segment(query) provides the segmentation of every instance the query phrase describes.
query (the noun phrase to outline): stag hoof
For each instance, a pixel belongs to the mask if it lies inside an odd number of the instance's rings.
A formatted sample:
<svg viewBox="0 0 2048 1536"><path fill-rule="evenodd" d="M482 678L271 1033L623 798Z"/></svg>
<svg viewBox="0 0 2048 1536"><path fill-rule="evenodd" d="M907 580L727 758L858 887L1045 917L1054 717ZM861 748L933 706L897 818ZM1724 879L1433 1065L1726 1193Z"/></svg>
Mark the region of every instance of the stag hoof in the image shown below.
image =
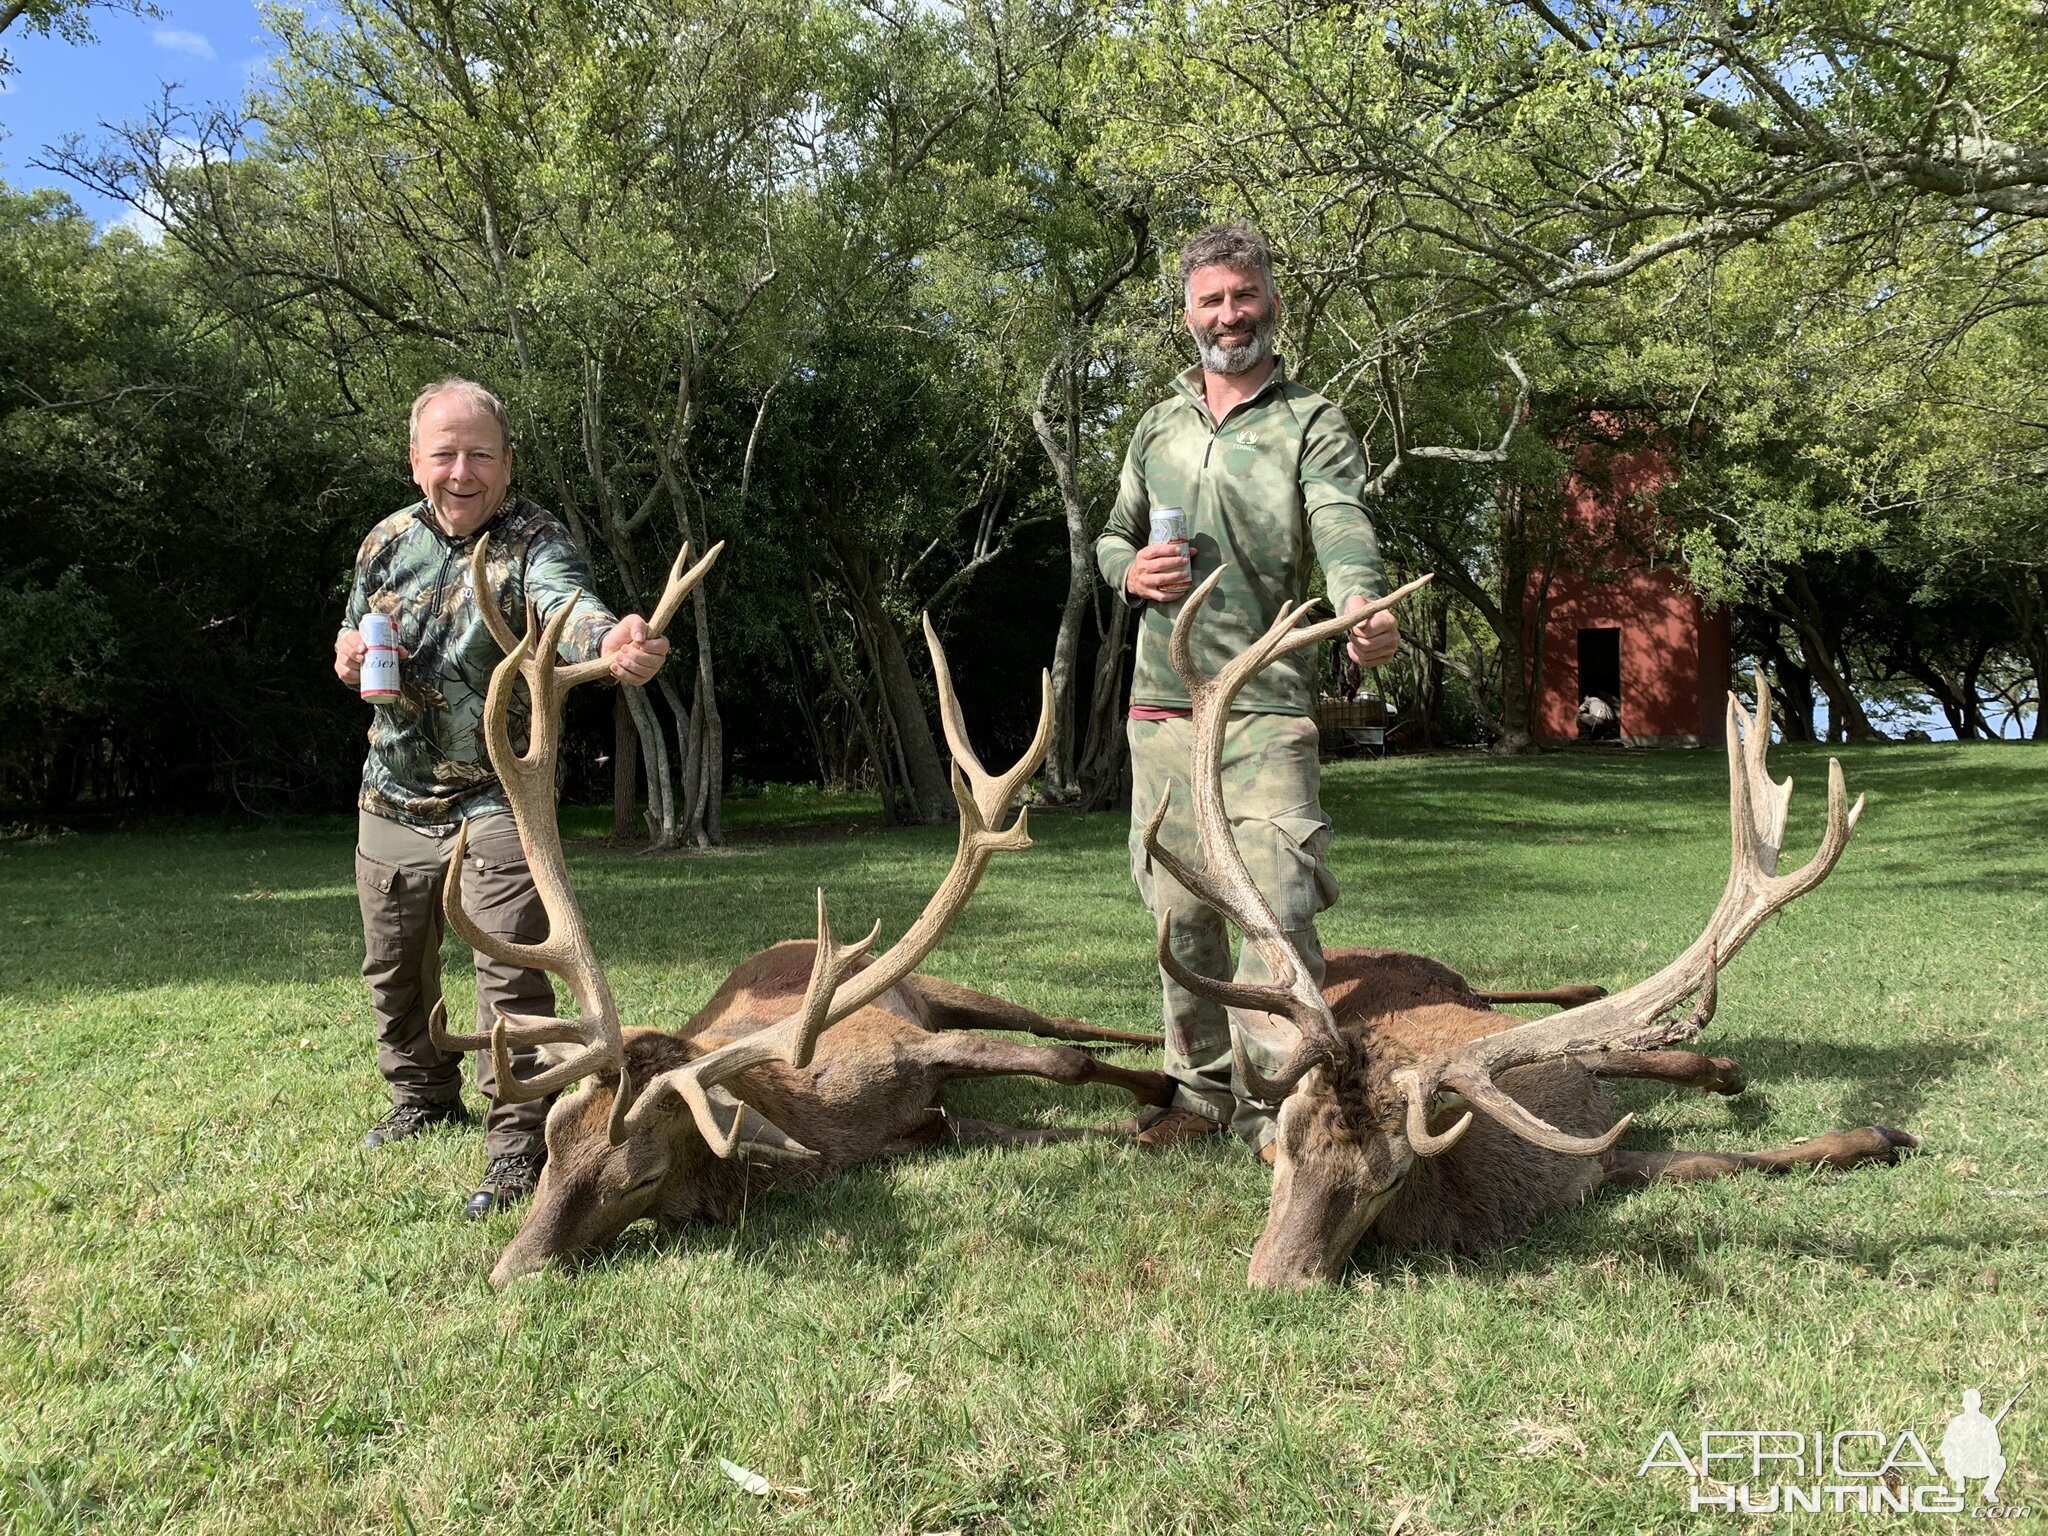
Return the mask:
<svg viewBox="0 0 2048 1536"><path fill-rule="evenodd" d="M465 1204L463 1214L466 1220L479 1220L528 1200L535 1192L545 1160L545 1154L505 1154L491 1158L480 1186Z"/></svg>
<svg viewBox="0 0 2048 1536"><path fill-rule="evenodd" d="M1746 1077L1739 1065L1730 1058L1708 1058L1706 1065L1708 1070L1703 1076L1700 1086L1706 1091L1728 1096L1738 1096L1746 1089Z"/></svg>

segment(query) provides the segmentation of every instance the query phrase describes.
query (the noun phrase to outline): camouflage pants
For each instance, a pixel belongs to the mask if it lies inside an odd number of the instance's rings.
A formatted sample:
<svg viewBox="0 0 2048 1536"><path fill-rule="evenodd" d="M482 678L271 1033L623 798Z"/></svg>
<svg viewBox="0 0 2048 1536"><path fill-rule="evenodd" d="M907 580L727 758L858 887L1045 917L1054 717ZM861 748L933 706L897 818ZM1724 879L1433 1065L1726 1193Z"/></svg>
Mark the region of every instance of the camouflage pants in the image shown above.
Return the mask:
<svg viewBox="0 0 2048 1536"><path fill-rule="evenodd" d="M378 1069L390 1087L394 1104L447 1105L460 1100L462 1056L442 1052L432 1041L427 1019L441 996L442 888L453 836L438 837L365 812L360 814L356 875L365 942L363 969L376 1019ZM487 933L522 943L544 939L549 928L510 814L498 811L471 820L463 883L464 908ZM477 1028L488 1029L497 1011L531 1015L554 1014L555 996L550 979L541 971L511 966L476 953ZM494 1059L488 1050L476 1054L477 1085L490 1104L486 1122L486 1151L489 1156L539 1153L550 1100L513 1104L496 1099ZM514 1068L529 1074L538 1058L538 1047L523 1047L513 1053Z"/></svg>
<svg viewBox="0 0 2048 1536"><path fill-rule="evenodd" d="M1324 861L1331 830L1320 803L1317 724L1311 718L1236 712L1227 726L1222 771L1224 799L1246 867L1319 986L1325 969L1314 915L1334 904L1340 892ZM1170 949L1183 966L1197 974L1256 982L1270 979L1266 966L1248 944L1234 970L1225 920L1148 859L1141 843L1143 826L1167 786L1172 789L1172 806L1160 832L1163 846L1199 868L1188 774L1193 725L1186 718L1127 723L1133 771L1132 872L1141 895L1154 916L1171 909ZM1231 1037L1237 1011L1195 998L1162 972L1166 1072L1179 1082L1174 1104L1220 1122L1257 1148L1273 1136L1273 1115L1253 1104L1233 1081ZM1279 1064L1246 1040L1253 1064L1270 1069Z"/></svg>

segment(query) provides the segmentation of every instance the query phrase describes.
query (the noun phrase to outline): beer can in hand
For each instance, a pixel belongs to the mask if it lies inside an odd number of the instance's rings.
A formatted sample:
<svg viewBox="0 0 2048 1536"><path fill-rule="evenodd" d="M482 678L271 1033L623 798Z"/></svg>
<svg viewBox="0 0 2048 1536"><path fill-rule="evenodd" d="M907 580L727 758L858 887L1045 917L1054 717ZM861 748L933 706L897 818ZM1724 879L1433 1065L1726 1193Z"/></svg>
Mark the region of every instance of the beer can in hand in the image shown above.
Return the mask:
<svg viewBox="0 0 2048 1536"><path fill-rule="evenodd" d="M1179 542L1182 546L1183 580L1192 583L1192 552L1189 540L1187 516L1181 508L1154 508L1151 514L1150 527L1150 543L1155 545L1168 542Z"/></svg>
<svg viewBox="0 0 2048 1536"><path fill-rule="evenodd" d="M358 625L358 631L368 648L361 670L360 693L365 700L375 703L393 703L401 697L401 689L395 627L392 620L382 613L372 612L365 615Z"/></svg>

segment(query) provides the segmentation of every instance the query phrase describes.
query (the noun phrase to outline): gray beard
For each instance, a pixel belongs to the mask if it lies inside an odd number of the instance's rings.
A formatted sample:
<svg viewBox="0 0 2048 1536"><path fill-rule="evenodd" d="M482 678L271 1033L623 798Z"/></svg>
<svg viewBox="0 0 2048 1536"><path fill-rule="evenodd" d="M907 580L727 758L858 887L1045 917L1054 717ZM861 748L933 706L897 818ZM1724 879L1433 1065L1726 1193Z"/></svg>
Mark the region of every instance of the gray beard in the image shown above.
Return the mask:
<svg viewBox="0 0 2048 1536"><path fill-rule="evenodd" d="M1240 375L1260 366L1273 355L1273 336L1278 322L1276 314L1258 327L1247 341L1234 345L1223 344L1201 334L1196 337L1199 360L1205 372L1228 376Z"/></svg>

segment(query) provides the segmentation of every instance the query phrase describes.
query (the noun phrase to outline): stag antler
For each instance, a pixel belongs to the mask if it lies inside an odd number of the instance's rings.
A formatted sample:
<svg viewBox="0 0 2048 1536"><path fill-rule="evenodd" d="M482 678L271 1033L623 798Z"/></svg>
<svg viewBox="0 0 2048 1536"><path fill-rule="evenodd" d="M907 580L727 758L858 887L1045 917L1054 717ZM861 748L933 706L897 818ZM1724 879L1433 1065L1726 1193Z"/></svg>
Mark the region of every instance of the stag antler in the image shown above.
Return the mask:
<svg viewBox="0 0 2048 1536"><path fill-rule="evenodd" d="M1719 970L1771 914L1821 883L1836 865L1863 810L1863 798L1849 806L1840 761L1830 759L1828 820L1820 846L1808 864L1785 875L1777 874L1793 781L1772 782L1766 764L1772 700L1761 667L1756 672L1757 710L1752 717L1730 693L1726 719L1731 825L1730 871L1724 892L1704 931L1683 954L1655 975L1619 993L1525 1025L1487 1035L1392 1075L1407 1097L1411 1144L1435 1094L1449 1089L1531 1143L1564 1153L1590 1155L1605 1151L1628 1125L1628 1115L1600 1138L1574 1138L1542 1120L1499 1088L1497 1075L1515 1066L1586 1053L1653 1049L1697 1036L1714 1014ZM1434 1141L1437 1151L1453 1143L1470 1123L1470 1113ZM1680 1005L1696 999L1687 1015L1675 1016Z"/></svg>
<svg viewBox="0 0 2048 1536"><path fill-rule="evenodd" d="M580 1011L575 1020L498 1013L488 1034L451 1033L445 1029L445 1008L437 1003L429 1028L437 1045L448 1051L492 1049L499 1097L515 1103L539 1099L599 1070L617 1069L621 1079L613 1120L615 1134L630 1096L619 1014L570 884L556 816L556 776L565 698L572 688L609 670L604 657L566 666L558 664L557 645L577 602L564 603L536 639L536 615L529 599L525 635L516 638L488 593L488 535L478 541L471 558L471 579L485 623L505 654L492 673L483 716L488 753L514 812L526 858L549 923L548 936L537 943L520 943L488 934L472 921L462 905L460 888L468 826L458 829L442 900L446 921L469 945L503 963L544 970L567 981ZM648 629L659 636L690 591L709 573L725 546L720 542L693 565L688 543L680 550ZM510 1057L515 1046L576 1043L581 1049L530 1079L517 1078ZM524 678L531 703L528 749L521 755L512 746L509 721L515 680Z"/></svg>
<svg viewBox="0 0 2048 1536"><path fill-rule="evenodd" d="M943 731L953 754L952 786L959 809L959 833L953 865L919 917L889 951L855 974L855 968L879 935L880 922L855 946L834 943L823 890L819 891L817 955L802 1007L770 1027L749 1034L651 1080L627 1121L663 1112L663 1100L673 1093L689 1108L705 1141L721 1156L730 1156L739 1140L743 1106L719 1085L754 1066L774 1062L805 1068L823 1031L879 998L913 972L935 946L968 901L994 854L1028 848L1027 812L1021 808L1009 828L1000 828L1013 799L1041 762L1050 739L1053 707L1049 672L1041 675L1041 712L1035 736L1018 762L999 776L985 770L967 738L948 663L928 615L922 625L934 665ZM750 1139L771 1138L792 1151L801 1146L756 1116Z"/></svg>
<svg viewBox="0 0 2048 1536"><path fill-rule="evenodd" d="M1263 1047L1280 1055L1284 1043L1257 1034L1246 1020L1232 1038L1238 1076L1255 1095L1272 1102L1285 1097L1313 1065L1336 1061L1342 1048L1331 1013L1272 910L1252 880L1233 837L1221 787L1221 766L1230 706L1247 681L1272 662L1351 629L1370 615L1390 608L1432 580L1426 575L1352 612L1297 628L1297 622L1315 603L1285 603L1265 634L1210 677L1193 660L1190 639L1194 619L1228 567L1220 567L1188 594L1171 630L1168 659L1191 695L1194 740L1190 756L1190 782L1202 869L1199 873L1166 849L1158 838L1171 798L1164 794L1144 827L1143 846L1182 886L1234 923L1263 961L1274 982L1257 985L1196 976L1182 965L1169 949L1170 910L1159 915L1158 960L1170 977L1193 994L1226 1006L1285 1017L1297 1033L1277 1074L1260 1074L1243 1048L1241 1035L1251 1031Z"/></svg>

